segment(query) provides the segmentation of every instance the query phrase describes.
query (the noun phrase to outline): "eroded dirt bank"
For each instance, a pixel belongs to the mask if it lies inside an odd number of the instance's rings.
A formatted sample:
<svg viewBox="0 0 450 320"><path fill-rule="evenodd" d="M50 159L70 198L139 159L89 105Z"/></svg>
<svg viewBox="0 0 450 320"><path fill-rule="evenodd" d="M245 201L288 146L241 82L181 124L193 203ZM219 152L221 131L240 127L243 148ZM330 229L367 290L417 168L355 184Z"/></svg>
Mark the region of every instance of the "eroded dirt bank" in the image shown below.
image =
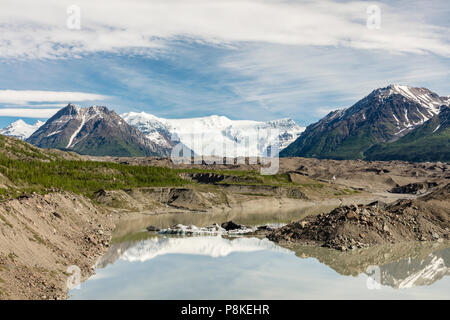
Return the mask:
<svg viewBox="0 0 450 320"><path fill-rule="evenodd" d="M77 266L81 271L81 280L87 279L93 272L92 267L98 257L104 253L109 243L111 232L114 226L111 214L92 204L90 200L79 195L65 192L42 195L33 194L4 202L0 207L0 299L63 299L67 297L67 280L70 275L67 271L68 266Z"/></svg>

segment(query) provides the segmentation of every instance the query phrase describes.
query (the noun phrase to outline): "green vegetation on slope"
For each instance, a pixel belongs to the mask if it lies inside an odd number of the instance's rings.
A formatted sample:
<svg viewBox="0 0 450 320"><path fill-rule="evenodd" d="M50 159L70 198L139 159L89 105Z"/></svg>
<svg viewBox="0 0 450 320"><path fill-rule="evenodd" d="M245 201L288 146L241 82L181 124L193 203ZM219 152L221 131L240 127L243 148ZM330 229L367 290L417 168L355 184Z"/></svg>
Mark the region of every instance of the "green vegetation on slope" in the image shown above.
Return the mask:
<svg viewBox="0 0 450 320"><path fill-rule="evenodd" d="M135 166L106 162L63 160L57 160L48 162L36 160L14 160L0 153L0 173L7 177L15 186L22 186L22 190L39 192L51 189L60 189L89 195L101 189L123 189L137 187L162 186L177 186L189 183L188 181L180 178L176 171L171 169L159 167Z"/></svg>
<svg viewBox="0 0 450 320"><path fill-rule="evenodd" d="M377 145L366 151L366 160L380 160L384 161L395 160L411 161L415 162L430 161L441 161L445 162L450 160L450 128L446 128L446 129L433 134L427 134L423 132L425 130L414 131L400 139L391 143L385 143Z"/></svg>
<svg viewBox="0 0 450 320"><path fill-rule="evenodd" d="M80 154L96 156L103 156L108 155L112 156L129 157L148 156L154 154L150 154L144 149L138 145L113 137L106 139L103 137L91 137L90 139L82 143L75 145L76 146L72 149Z"/></svg>
<svg viewBox="0 0 450 320"><path fill-rule="evenodd" d="M235 170L219 170L203 169L191 168L189 169L174 169L180 173L201 174L218 175L223 176L223 180L215 182L218 184L224 184L247 185L261 185L284 186L291 186L296 185L290 181L287 174L261 175L259 171Z"/></svg>
<svg viewBox="0 0 450 320"><path fill-rule="evenodd" d="M447 109L446 113L442 112L439 116L432 119L427 122L422 126L406 135L395 142L379 144L366 151L365 156L366 160L380 160L384 161L393 160L399 160L416 162L429 161L450 161L450 129L448 121L449 112Z"/></svg>
<svg viewBox="0 0 450 320"><path fill-rule="evenodd" d="M19 139L0 135L0 153L4 156L13 159L19 159L26 160L24 159L37 160L53 160L61 158L57 153L48 150L45 152L43 150L33 146Z"/></svg>
<svg viewBox="0 0 450 320"><path fill-rule="evenodd" d="M108 162L82 161L77 155L57 150L39 149L24 141L14 138L0 135L0 195L4 198L14 197L23 193L36 192L44 192L54 189L69 191L84 194L89 196L101 189L124 189L138 187L165 186L180 186L191 182L180 177L177 171L169 168L142 166L133 166Z"/></svg>
<svg viewBox="0 0 450 320"><path fill-rule="evenodd" d="M393 126L389 123L380 121L376 126L368 121L359 125L357 129L350 129L345 122L337 125L324 128L321 130L308 129L294 142L280 152L280 156L285 157L297 156L324 159L349 160L350 159L364 159L364 152L385 138L382 133L393 130Z"/></svg>

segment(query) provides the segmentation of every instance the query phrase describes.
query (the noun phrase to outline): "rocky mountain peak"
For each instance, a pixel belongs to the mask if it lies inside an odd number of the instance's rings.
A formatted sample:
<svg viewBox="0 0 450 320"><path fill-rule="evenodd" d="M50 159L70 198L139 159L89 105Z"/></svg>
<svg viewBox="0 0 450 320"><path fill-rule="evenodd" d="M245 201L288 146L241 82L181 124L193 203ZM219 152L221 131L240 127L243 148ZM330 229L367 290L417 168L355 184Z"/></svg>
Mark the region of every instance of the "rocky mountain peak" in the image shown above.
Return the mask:
<svg viewBox="0 0 450 320"><path fill-rule="evenodd" d="M120 156L137 156L168 155L170 151L170 146L164 147L158 146L146 138L144 134L127 124L118 114L104 106L94 106L83 108L69 104L59 111L27 139L27 141L39 147L46 148L55 148L72 150L82 154Z"/></svg>
<svg viewBox="0 0 450 320"><path fill-rule="evenodd" d="M388 87L376 89L373 93L377 95L380 99L386 99L394 95L399 95L406 99L417 103L427 110L430 116L432 116L439 113L441 105L448 105L450 100L446 97L441 97L437 94L426 88L420 88L397 84L390 84Z"/></svg>
<svg viewBox="0 0 450 320"><path fill-rule="evenodd" d="M286 156L297 156L344 159L363 158L366 150L375 144L395 141L421 126L429 120L440 113L444 106L449 106L449 97L442 97L426 88L419 88L396 84L391 84L386 87L375 89L371 93L348 108L331 112L319 121L307 127L297 140L280 153Z"/></svg>

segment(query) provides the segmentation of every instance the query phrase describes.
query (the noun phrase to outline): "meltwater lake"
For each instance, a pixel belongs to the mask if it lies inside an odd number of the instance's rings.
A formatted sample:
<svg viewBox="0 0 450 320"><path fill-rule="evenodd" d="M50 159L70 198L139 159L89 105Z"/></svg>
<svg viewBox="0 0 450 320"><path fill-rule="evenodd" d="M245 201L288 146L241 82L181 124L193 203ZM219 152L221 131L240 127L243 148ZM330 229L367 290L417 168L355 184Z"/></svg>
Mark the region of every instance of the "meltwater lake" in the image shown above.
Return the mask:
<svg viewBox="0 0 450 320"><path fill-rule="evenodd" d="M343 252L325 248L298 246L283 247L262 237L209 235L205 236L170 236L146 232L144 225L158 224L164 227L171 223L197 219L197 225L209 223L214 217L197 216L191 217L167 214L147 218L135 224L127 223L117 228L127 231L115 237L108 251L96 264L96 274L68 293L70 299L348 299L450 299L450 243L404 243L392 246L382 246L369 249ZM280 223L292 216L276 216L270 217L242 216L240 223L253 222L257 224L264 222Z"/></svg>

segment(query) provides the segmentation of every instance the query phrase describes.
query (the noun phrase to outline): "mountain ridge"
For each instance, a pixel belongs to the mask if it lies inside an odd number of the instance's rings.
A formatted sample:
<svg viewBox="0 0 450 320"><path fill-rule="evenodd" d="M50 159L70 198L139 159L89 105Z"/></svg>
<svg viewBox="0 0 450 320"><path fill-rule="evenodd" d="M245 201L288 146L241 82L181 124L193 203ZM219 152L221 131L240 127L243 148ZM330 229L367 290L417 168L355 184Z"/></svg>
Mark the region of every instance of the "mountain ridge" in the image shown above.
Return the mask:
<svg viewBox="0 0 450 320"><path fill-rule="evenodd" d="M438 114L443 106L449 105L449 97L441 97L427 88L416 88L398 85L390 85L386 87L375 89L371 93L348 108L332 111L319 121L308 126L298 139L281 152L280 156L293 156L327 158L340 160L347 159L364 159L364 152L376 144L393 142L419 127Z"/></svg>
<svg viewBox="0 0 450 320"><path fill-rule="evenodd" d="M170 153L170 148L162 148L153 143L144 136L141 132L130 126L116 113L103 106L93 106L86 108L79 107L69 103L66 107L60 110L26 140L32 144L42 148L53 148L76 151L81 154L85 154L97 156L162 156L160 155L168 156Z"/></svg>
<svg viewBox="0 0 450 320"><path fill-rule="evenodd" d="M368 160L380 160L387 161L392 160L415 161L450 161L450 107L445 106L439 113L419 127L392 143L384 143L375 145L366 151L365 158Z"/></svg>

